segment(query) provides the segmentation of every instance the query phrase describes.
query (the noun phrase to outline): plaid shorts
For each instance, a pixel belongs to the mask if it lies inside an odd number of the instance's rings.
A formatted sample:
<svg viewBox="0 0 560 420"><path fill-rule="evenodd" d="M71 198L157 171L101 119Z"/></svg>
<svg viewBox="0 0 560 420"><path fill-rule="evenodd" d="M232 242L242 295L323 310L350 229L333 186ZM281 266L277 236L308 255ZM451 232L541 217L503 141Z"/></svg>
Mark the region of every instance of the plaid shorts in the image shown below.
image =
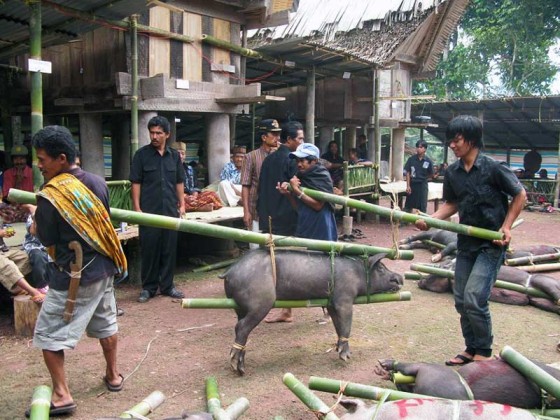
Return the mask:
<svg viewBox="0 0 560 420"><path fill-rule="evenodd" d="M63 315L67 297L68 291L55 290L51 288L48 292L44 301L36 323L33 341L33 345L44 350L56 351L74 348L85 331L89 337L102 339L114 335L118 330L116 315L116 304L113 286L113 275L87 286L80 286L78 292L72 320L67 324L63 319Z"/></svg>

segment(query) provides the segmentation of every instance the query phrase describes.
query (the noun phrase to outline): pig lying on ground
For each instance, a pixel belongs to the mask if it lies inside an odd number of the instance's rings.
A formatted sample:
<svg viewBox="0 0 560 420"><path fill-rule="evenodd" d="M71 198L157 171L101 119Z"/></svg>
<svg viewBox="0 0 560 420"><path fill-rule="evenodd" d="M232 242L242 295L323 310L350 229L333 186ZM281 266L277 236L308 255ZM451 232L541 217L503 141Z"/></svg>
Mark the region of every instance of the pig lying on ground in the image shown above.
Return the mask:
<svg viewBox="0 0 560 420"><path fill-rule="evenodd" d="M381 261L385 254L372 255L365 262L362 258L338 256L334 260L334 273L331 272L331 257L326 253L295 250L275 250L276 279L274 279L270 253L266 250L258 249L247 253L220 277L225 279L225 291L228 298L233 298L239 306L237 310L238 321L235 328L235 343L230 353L230 365L240 374L244 374L245 345L251 331L263 320L274 304L275 300L304 300L318 298L331 298L327 310L332 319L338 337L337 348L340 358L346 360L350 355L348 340L350 336L354 300L357 296L375 293L397 291L403 286L402 276L387 269ZM369 278L369 288L365 285Z"/></svg>
<svg viewBox="0 0 560 420"><path fill-rule="evenodd" d="M455 253L457 249L457 233L439 229L432 228L430 229L413 235L399 241L399 249L409 250L410 249L431 249L435 254L432 258L432 262L440 262L442 259ZM430 240L446 246L443 250L424 243L425 240Z"/></svg>
<svg viewBox="0 0 560 420"><path fill-rule="evenodd" d="M354 399L345 399L340 401L341 405L350 411L341 417L341 420L392 420L396 419L409 420L448 420L452 419L469 420L494 420L498 419L513 420L534 420L535 416L527 411L509 406L485 401L459 401L428 399L409 399L385 402L379 405L368 407L363 401Z"/></svg>
<svg viewBox="0 0 560 420"><path fill-rule="evenodd" d="M507 304L524 306L529 304L538 308L551 312L560 314L560 281L553 277L540 273L535 273L531 274L514 267L502 266L497 274L499 280L534 288L542 291L551 297L551 299L532 297L520 292L510 290L496 287L492 288L490 297L490 301ZM453 280L432 274L418 281L418 287L425 290L429 290L438 293L452 292L453 284ZM441 265L441 267L450 270L454 270L454 262L450 261Z"/></svg>
<svg viewBox="0 0 560 420"><path fill-rule="evenodd" d="M398 372L407 375L416 377L415 384L396 384L398 390L436 397L457 400L467 400L471 399L487 401L523 408L542 408L542 394L540 388L533 382L524 376L506 362L500 359L474 362L461 366L457 370L443 365L423 363L405 363L397 362L391 359L379 360L374 370L376 374L389 381L391 373ZM560 380L560 371L549 366L536 362L534 363L556 378Z"/></svg>

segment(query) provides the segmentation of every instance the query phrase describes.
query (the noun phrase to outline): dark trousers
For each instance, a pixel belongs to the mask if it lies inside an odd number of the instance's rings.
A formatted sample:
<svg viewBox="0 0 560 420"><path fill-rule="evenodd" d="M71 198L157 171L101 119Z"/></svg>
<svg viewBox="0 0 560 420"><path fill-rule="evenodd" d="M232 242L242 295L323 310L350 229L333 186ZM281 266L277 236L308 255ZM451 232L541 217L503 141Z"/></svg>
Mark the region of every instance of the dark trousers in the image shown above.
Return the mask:
<svg viewBox="0 0 560 420"><path fill-rule="evenodd" d="M405 207L405 211L410 212L414 209L418 209L420 211L425 213L427 208L428 185L427 181L425 182L417 183L411 182L411 193L407 197Z"/></svg>
<svg viewBox="0 0 560 420"><path fill-rule="evenodd" d="M177 231L140 226L139 230L141 262L141 276L143 289L149 291L152 296L156 294L159 285L161 294L166 294L174 287L173 278L176 261Z"/></svg>
<svg viewBox="0 0 560 420"><path fill-rule="evenodd" d="M36 288L40 288L44 287L48 284L46 276L46 269L48 262L47 252L43 250L37 249L33 249L28 252L28 255L32 269L30 281L31 285Z"/></svg>

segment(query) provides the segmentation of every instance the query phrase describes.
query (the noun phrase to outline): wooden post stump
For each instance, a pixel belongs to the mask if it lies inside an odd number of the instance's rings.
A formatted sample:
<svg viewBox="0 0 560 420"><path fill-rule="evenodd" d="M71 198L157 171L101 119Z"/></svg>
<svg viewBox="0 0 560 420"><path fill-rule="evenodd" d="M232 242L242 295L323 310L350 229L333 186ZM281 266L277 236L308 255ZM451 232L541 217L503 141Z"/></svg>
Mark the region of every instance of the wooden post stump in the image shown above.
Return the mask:
<svg viewBox="0 0 560 420"><path fill-rule="evenodd" d="M37 317L41 308L41 304L38 304L32 301L30 295L20 295L14 297L14 311L15 331L16 335L23 336L33 336Z"/></svg>

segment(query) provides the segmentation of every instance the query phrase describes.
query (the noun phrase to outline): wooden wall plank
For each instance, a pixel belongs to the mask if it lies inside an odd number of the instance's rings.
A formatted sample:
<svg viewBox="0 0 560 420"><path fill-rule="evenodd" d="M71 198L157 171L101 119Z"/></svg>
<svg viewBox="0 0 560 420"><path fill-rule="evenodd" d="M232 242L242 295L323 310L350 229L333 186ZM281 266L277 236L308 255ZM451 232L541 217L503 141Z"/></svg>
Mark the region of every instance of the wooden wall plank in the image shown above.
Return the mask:
<svg viewBox="0 0 560 420"><path fill-rule="evenodd" d="M220 19L214 17L213 27L214 31L213 36L219 39L231 42L230 22ZM219 64L231 64L229 51L222 49L214 47L212 53L212 62Z"/></svg>
<svg viewBox="0 0 560 420"><path fill-rule="evenodd" d="M170 43L168 39L151 36L149 44L149 75L152 76L161 73L169 75L170 73ZM157 6L150 9L150 26L169 31L170 29L170 9Z"/></svg>
<svg viewBox="0 0 560 420"><path fill-rule="evenodd" d="M149 51L150 39L148 35L144 34L138 33L138 74L144 76L149 76ZM149 11L141 13L137 22L144 25L149 25L150 20L149 17Z"/></svg>
<svg viewBox="0 0 560 420"><path fill-rule="evenodd" d="M183 34L193 37L196 41L191 44L183 43L183 74L182 78L195 81L203 81L202 74L202 46L200 40L202 33L202 16L184 12L183 15Z"/></svg>

